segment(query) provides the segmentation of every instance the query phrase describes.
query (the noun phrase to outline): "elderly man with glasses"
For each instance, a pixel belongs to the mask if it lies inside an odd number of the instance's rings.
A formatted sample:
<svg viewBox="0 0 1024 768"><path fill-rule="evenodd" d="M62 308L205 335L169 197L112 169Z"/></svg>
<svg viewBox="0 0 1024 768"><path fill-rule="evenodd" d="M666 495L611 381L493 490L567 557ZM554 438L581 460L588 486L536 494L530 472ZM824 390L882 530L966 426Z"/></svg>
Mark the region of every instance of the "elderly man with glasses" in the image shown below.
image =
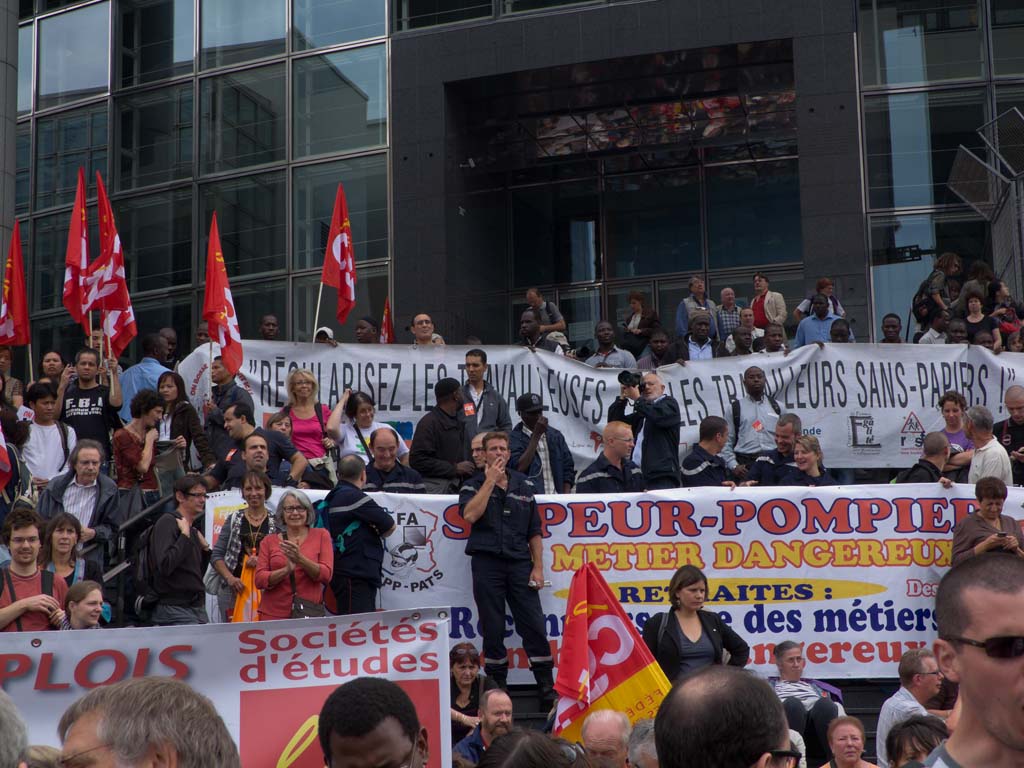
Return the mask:
<svg viewBox="0 0 1024 768"><path fill-rule="evenodd" d="M885 743L889 730L897 724L915 715L925 715L929 713L924 704L940 691L942 677L935 656L930 649L911 649L903 654L899 664L898 671L901 687L895 694L884 702L879 714L876 736L877 757L880 768L890 768L885 748Z"/></svg>

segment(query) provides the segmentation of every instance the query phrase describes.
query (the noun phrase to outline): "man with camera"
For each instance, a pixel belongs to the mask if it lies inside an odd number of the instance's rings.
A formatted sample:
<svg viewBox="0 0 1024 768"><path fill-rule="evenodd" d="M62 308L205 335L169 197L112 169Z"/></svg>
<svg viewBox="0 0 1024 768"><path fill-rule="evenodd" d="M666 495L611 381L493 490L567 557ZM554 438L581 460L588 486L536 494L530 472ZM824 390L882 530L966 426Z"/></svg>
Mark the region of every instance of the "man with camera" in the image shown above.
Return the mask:
<svg viewBox="0 0 1024 768"><path fill-rule="evenodd" d="M623 371L618 377L621 394L609 408L608 421L623 421L631 426L636 442L632 457L633 462L640 466L647 491L679 487L680 468L679 459L680 411L677 401L666 394L664 382L656 372L648 372L642 375L632 371ZM632 404L632 413L626 414L627 404Z"/></svg>

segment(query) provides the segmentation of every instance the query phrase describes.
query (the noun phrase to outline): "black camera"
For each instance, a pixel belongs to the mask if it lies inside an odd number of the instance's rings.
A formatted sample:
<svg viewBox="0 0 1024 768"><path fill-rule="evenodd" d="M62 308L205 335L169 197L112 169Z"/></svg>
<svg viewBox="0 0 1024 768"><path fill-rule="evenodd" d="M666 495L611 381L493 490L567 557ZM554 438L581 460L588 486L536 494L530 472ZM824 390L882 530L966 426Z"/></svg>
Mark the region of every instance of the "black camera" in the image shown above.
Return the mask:
<svg viewBox="0 0 1024 768"><path fill-rule="evenodd" d="M618 374L617 379L620 385L624 387L633 387L642 388L643 380L643 376L639 371L623 370Z"/></svg>

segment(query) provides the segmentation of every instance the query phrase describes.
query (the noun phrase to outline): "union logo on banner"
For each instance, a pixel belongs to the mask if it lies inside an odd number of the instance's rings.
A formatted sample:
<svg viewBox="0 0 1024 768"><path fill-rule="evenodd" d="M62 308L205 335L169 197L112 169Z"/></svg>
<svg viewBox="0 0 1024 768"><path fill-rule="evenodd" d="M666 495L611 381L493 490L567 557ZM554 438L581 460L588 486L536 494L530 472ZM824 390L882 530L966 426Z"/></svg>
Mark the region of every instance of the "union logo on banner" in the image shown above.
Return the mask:
<svg viewBox="0 0 1024 768"><path fill-rule="evenodd" d="M594 563L586 562L573 576L566 605L565 624L556 687L559 697L554 727L556 733L571 741L579 740L583 721L590 712L602 709L614 709L625 713L632 722L654 716L662 700L670 688L669 682Z"/></svg>

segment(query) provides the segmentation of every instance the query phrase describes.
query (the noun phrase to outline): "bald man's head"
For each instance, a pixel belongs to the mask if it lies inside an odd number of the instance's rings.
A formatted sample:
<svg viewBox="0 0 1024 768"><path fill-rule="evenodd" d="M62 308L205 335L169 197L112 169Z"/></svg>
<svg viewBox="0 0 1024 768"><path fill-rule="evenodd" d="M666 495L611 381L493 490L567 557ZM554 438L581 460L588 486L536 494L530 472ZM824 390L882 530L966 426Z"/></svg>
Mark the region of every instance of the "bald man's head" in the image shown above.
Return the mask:
<svg viewBox="0 0 1024 768"><path fill-rule="evenodd" d="M634 445L633 433L629 424L619 421L612 421L607 424L603 431L603 441L605 457L617 465L624 459L628 459L631 455Z"/></svg>
<svg viewBox="0 0 1024 768"><path fill-rule="evenodd" d="M1007 389L1005 397L1005 406L1012 421L1016 424L1020 424L1024 423L1024 388L1020 385L1013 385Z"/></svg>

